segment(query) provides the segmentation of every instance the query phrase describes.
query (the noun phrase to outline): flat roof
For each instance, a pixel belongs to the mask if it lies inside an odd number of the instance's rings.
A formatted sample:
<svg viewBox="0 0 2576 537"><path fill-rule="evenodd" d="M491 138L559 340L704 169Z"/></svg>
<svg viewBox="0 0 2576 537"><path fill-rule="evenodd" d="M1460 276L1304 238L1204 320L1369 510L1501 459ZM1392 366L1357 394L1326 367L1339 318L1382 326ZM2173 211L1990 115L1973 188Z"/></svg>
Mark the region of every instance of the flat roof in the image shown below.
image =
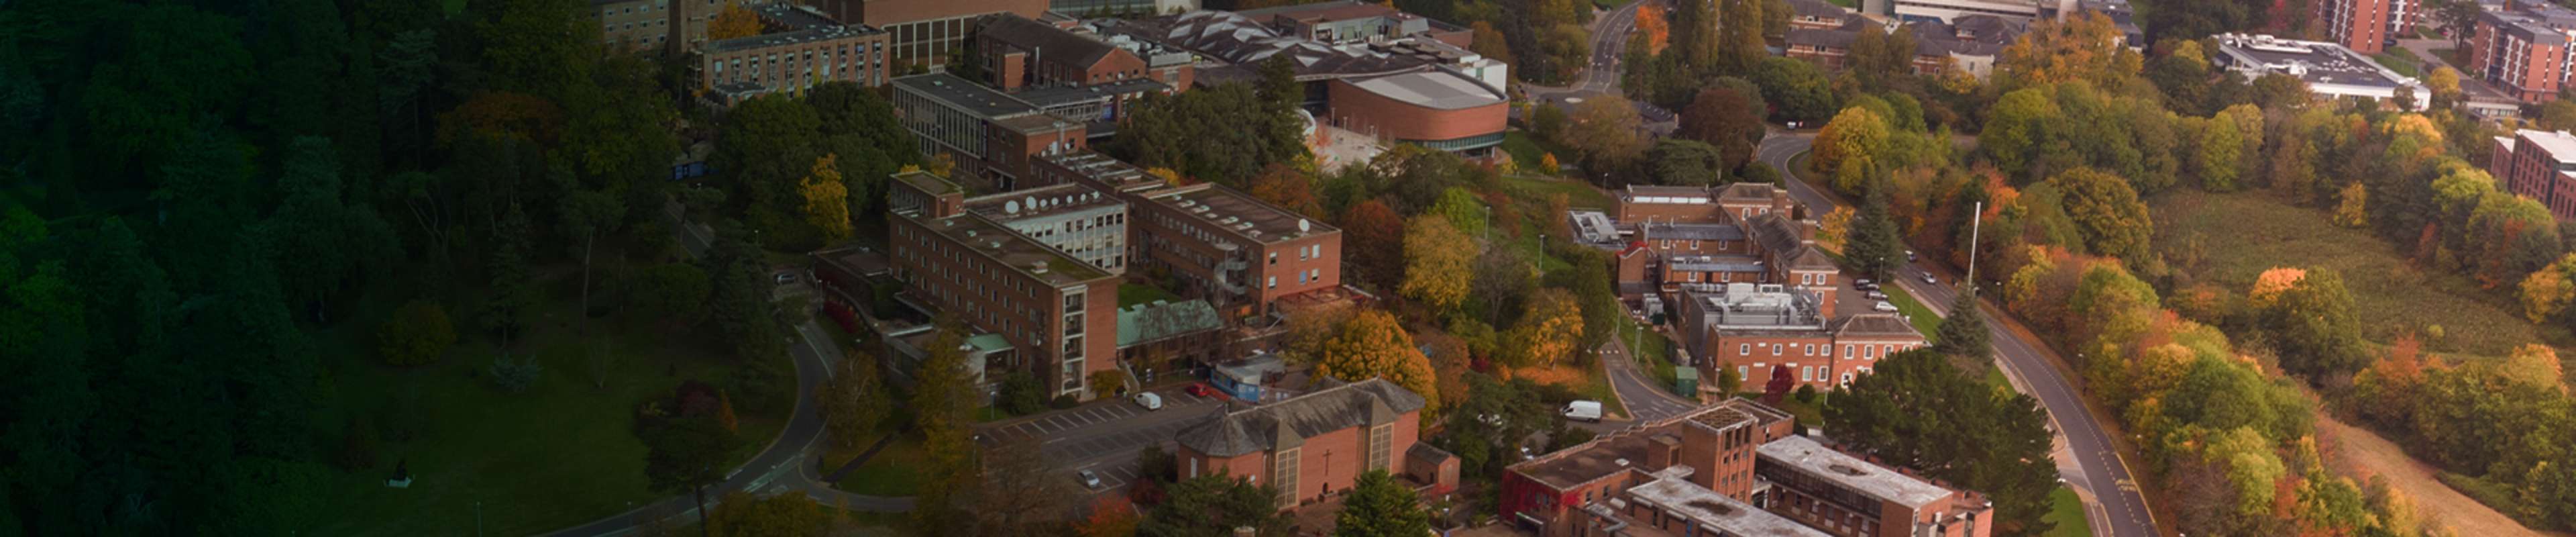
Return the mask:
<svg viewBox="0 0 2576 537"><path fill-rule="evenodd" d="M1087 150L1045 157L1041 159L1121 192L1161 186L1164 180L1149 174L1142 168L1100 153Z"/></svg>
<svg viewBox="0 0 2576 537"><path fill-rule="evenodd" d="M883 34L881 30L861 25L841 25L834 24L807 27L783 32L771 33L709 42L703 45L708 52L731 52L876 34Z"/></svg>
<svg viewBox="0 0 2576 537"><path fill-rule="evenodd" d="M1039 110L1035 105L966 79L944 72L893 78L892 83L897 87L926 96L947 105L983 118L995 118L1034 113Z"/></svg>
<svg viewBox="0 0 2576 537"><path fill-rule="evenodd" d="M1831 535L1683 480L1667 478L1628 488L1626 493L1630 498L1659 508L1670 514L1696 522L1704 533L1709 529L1716 529L1724 534L1749 537L1831 537Z"/></svg>
<svg viewBox="0 0 2576 537"><path fill-rule="evenodd" d="M1262 202L1242 193L1215 184L1203 184L1150 193L1148 198L1155 203L1172 207L1182 212L1196 215L1214 226L1238 233L1265 244L1339 231L1329 224Z"/></svg>
<svg viewBox="0 0 2576 537"><path fill-rule="evenodd" d="M1041 218L1099 208L1124 205L1120 200L1079 184L1067 183L980 196L963 200L964 210L998 222L1007 223L1020 220Z"/></svg>
<svg viewBox="0 0 2576 537"><path fill-rule="evenodd" d="M936 195L962 191L961 187L955 183L930 172L917 170L902 171L890 176L895 180L903 183L927 194Z"/></svg>
<svg viewBox="0 0 2576 537"><path fill-rule="evenodd" d="M1100 269L1019 234L1003 225L970 213L930 219L912 218L925 228L954 242L965 245L974 252L1048 284L1059 286L1076 284L1113 277Z"/></svg>
<svg viewBox="0 0 2576 537"><path fill-rule="evenodd" d="M2237 61L2251 63L2244 68L2284 74L2294 74L2307 83L2390 88L2409 85L2410 80L2382 67L2370 59L2336 43L2286 39L2265 35L2223 34L2218 36L2222 51Z"/></svg>
<svg viewBox="0 0 2576 537"><path fill-rule="evenodd" d="M1758 446L1757 452L1760 457L1832 483L1842 488L1875 498L1919 509L1955 493L1951 490L1827 447L1808 437L1792 436Z"/></svg>
<svg viewBox="0 0 2576 537"><path fill-rule="evenodd" d="M1085 127L1085 123L1067 120L1046 114L1027 114L991 120L993 125L1024 134L1033 134L1058 131L1070 131L1076 128Z"/></svg>
<svg viewBox="0 0 2576 537"><path fill-rule="evenodd" d="M2528 139L2539 148L2561 161L2576 161L2576 135L2561 131L2548 131L2525 129L2515 130L2516 138Z"/></svg>
<svg viewBox="0 0 2576 537"><path fill-rule="evenodd" d="M1660 470L1643 467L1651 448L1668 442L1678 444L1685 427L1698 426L1721 430L1741 424L1758 424L1789 419L1789 415L1742 399L1730 399L1683 415L1634 426L1607 434L1586 443L1511 465L1509 471L1520 473L1549 486L1562 490L1631 470L1652 472Z"/></svg>
<svg viewBox="0 0 2576 537"><path fill-rule="evenodd" d="M839 25L838 21L811 6L786 4L782 3L754 8L760 16L777 21L791 29L803 29Z"/></svg>
<svg viewBox="0 0 2576 537"><path fill-rule="evenodd" d="M1426 107L1451 110L1472 108L1500 104L1503 100L1485 87L1461 76L1439 71L1425 71L1399 74L1351 82L1356 87L1389 98Z"/></svg>
<svg viewBox="0 0 2576 537"><path fill-rule="evenodd" d="M1025 89L1015 94L1017 98L1040 108L1052 108L1088 102L1109 100L1117 96L1145 92L1161 92L1170 90L1170 86L1161 82L1145 78L1132 78L1124 80L1081 86L1055 86Z"/></svg>

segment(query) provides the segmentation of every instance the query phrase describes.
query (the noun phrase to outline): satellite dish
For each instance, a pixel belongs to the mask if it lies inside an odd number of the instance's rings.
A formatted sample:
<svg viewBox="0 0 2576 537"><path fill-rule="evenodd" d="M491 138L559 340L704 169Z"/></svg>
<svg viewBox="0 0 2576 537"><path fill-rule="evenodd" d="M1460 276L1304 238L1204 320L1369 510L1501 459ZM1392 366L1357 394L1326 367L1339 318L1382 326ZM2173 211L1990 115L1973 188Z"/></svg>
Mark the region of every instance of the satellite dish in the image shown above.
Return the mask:
<svg viewBox="0 0 2576 537"><path fill-rule="evenodd" d="M1311 231L1311 223L1308 219L1302 218L1298 222L1298 229L1300 233L1303 233Z"/></svg>
<svg viewBox="0 0 2576 537"><path fill-rule="evenodd" d="M1007 201L1004 208L1007 214L1017 214L1020 210L1020 204L1015 200Z"/></svg>

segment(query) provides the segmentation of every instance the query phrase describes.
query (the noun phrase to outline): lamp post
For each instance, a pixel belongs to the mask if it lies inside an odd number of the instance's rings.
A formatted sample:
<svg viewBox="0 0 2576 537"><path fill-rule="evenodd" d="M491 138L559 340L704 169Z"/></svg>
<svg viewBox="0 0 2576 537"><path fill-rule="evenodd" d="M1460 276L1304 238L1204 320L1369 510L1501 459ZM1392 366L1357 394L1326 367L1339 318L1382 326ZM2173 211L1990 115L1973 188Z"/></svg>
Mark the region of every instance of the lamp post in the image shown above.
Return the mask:
<svg viewBox="0 0 2576 537"><path fill-rule="evenodd" d="M1967 291L1973 300L1977 287L1978 274L1975 269L1979 250L1979 235L1981 231L1983 201L1975 202L1972 214L1972 236L1969 244L1970 256L1966 277L1967 281Z"/></svg>

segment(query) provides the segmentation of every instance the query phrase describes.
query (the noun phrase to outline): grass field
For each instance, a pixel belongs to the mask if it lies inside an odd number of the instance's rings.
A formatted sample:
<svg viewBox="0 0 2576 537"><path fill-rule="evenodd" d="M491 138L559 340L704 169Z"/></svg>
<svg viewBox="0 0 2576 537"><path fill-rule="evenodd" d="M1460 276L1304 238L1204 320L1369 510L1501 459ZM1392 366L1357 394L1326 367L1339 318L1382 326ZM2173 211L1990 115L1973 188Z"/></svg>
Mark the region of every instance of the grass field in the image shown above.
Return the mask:
<svg viewBox="0 0 2576 537"><path fill-rule="evenodd" d="M1905 316L1910 325L1929 340L1935 337L1940 320L1939 316L1899 286L1891 283L1883 285L1879 288L1889 296L1888 302L1897 307L1901 315Z"/></svg>
<svg viewBox="0 0 2576 537"><path fill-rule="evenodd" d="M545 372L526 393L504 394L482 373L497 353L494 343L470 328L470 316L456 320L465 336L438 364L402 368L383 365L373 350L373 331L395 301L375 300L376 310L353 312L342 326L324 334L319 344L331 377L316 427L336 440L351 416L410 423L416 434L406 441L384 441L372 469L332 474L317 533L330 535L469 534L478 528L493 534L527 534L551 530L621 512L663 495L646 490L644 448L631 432L636 403L667 394L684 379L702 379L721 386L737 365L693 341L680 341L651 329L600 322L594 335L583 337L574 304L559 301L541 304L520 348L535 355ZM738 431L746 446L733 456L737 464L767 445L783 427L783 419L743 414ZM398 462L406 464L416 480L408 489L392 489L381 485ZM585 347L614 361L598 365L586 358Z"/></svg>
<svg viewBox="0 0 2576 537"><path fill-rule="evenodd" d="M1522 177L1505 177L1504 182L1507 187L1513 189L1516 197L1523 197L1537 201L1542 207L1549 196L1560 193L1567 194L1569 208L1609 209L1613 203L1609 194L1580 180L1556 180Z"/></svg>
<svg viewBox="0 0 2576 537"><path fill-rule="evenodd" d="M1560 170L1551 170L1539 168L1544 156L1552 153L1557 156L1561 164L1565 164L1575 157L1575 153L1565 148L1541 139L1536 135L1525 130L1507 130L1501 149L1511 157L1514 163L1524 171L1552 176L1560 174Z"/></svg>
<svg viewBox="0 0 2576 537"><path fill-rule="evenodd" d="M2175 189L2149 200L2158 231L2157 243L2172 260L2178 244L2197 243L2203 251L2201 267L2176 267L2241 294L2262 271L2278 266L2322 267L2340 272L2352 296L2367 339L2384 344L2405 333L2429 334L2428 327L2441 326L2441 338L2425 337L2428 350L2500 357L2512 347L2542 339L2540 331L2520 317L2499 292L2483 289L2463 275L2417 270L2387 243L2363 231L2333 226L2322 211L2282 204L2262 194L2209 194L2187 189Z"/></svg>
<svg viewBox="0 0 2576 537"><path fill-rule="evenodd" d="M2050 493L2052 508L2043 520L2054 524L2053 528L2046 534L2051 537L2089 537L2093 534L2079 498L2070 488L2060 488Z"/></svg>
<svg viewBox="0 0 2576 537"><path fill-rule="evenodd" d="M878 496L910 496L916 493L922 479L921 470L928 461L919 436L906 434L900 437L864 464L833 485L838 489L858 494ZM825 461L835 468L866 449L864 442L860 448L849 450L835 449L826 455Z"/></svg>

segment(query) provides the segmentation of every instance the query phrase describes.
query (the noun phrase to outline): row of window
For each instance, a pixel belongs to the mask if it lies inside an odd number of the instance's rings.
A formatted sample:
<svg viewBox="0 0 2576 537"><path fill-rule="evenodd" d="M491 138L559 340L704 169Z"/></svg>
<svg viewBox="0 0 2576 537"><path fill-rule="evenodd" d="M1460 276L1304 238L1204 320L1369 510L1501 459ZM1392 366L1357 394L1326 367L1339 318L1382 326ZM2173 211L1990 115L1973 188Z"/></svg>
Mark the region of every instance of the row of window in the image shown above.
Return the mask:
<svg viewBox="0 0 2576 537"><path fill-rule="evenodd" d="M1905 350L1910 350L1918 345L1912 344L1899 345L1895 344L1867 345L1842 344L1841 358L1849 359L1855 357L1855 346L1861 358L1867 360ZM1822 356L1832 357L1832 344L1786 344L1774 343L1769 345L1770 356L1783 356L1787 350L1798 350L1800 356L1818 356L1821 349ZM1757 349L1756 345L1748 343L1739 343L1739 356L1752 356Z"/></svg>

